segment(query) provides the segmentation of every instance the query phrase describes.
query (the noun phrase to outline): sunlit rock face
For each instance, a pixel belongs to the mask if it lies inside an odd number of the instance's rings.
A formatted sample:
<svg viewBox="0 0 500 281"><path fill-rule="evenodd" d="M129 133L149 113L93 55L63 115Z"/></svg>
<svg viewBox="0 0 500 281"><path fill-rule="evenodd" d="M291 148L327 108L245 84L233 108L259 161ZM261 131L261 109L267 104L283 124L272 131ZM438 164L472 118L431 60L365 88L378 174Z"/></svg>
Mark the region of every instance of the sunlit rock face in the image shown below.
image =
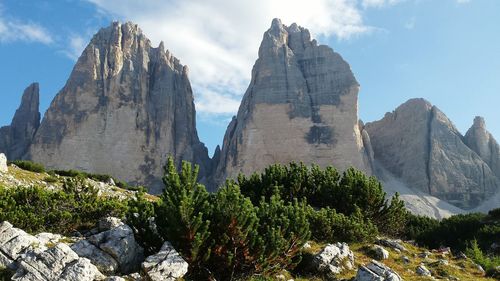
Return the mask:
<svg viewBox="0 0 500 281"><path fill-rule="evenodd" d="M120 179L133 183L151 186L154 193L161 189L162 166L166 163L167 156L173 156L178 164L182 159L201 165L200 178L203 182L210 169L210 162L206 148L198 139L195 121L195 111L187 67L180 64L179 60L164 49L163 42L155 49L136 24L128 23L124 24L114 23L110 26L100 30L92 39L77 62L68 81L52 102L35 137L29 153L30 158L51 168L76 169L90 172L110 174Z"/></svg>
<svg viewBox="0 0 500 281"><path fill-rule="evenodd" d="M429 194L445 200L464 209L470 209L475 207L498 191L499 187L499 181L489 163L484 161L482 157L474 150L481 151L484 147L484 141L481 126L473 127L467 137L462 136L449 119L439 109L423 99L413 99L405 103L379 121L368 123L365 127L370 136L374 154L375 161L412 188ZM485 157L491 154L490 150L484 149Z"/></svg>
<svg viewBox="0 0 500 281"><path fill-rule="evenodd" d="M353 166L371 174L371 160L362 140L370 141L368 135L362 137L358 120L357 108L359 86L348 64L328 46L318 45L311 37L309 31L294 24L287 27L275 18L271 27L265 34L259 50L259 57L253 68L251 82L245 94L237 115L231 122L225 134L223 146L217 168L216 179L220 182L227 177L234 177L240 172L247 174L261 170L272 163L287 163L293 161L301 161L307 163L314 163L324 166L332 165L341 169Z"/></svg>
<svg viewBox="0 0 500 281"><path fill-rule="evenodd" d="M483 159L488 165L492 171L500 179L500 146L493 136L486 128L486 124L484 118L480 117L476 117L471 128L467 132L465 136L465 143Z"/></svg>

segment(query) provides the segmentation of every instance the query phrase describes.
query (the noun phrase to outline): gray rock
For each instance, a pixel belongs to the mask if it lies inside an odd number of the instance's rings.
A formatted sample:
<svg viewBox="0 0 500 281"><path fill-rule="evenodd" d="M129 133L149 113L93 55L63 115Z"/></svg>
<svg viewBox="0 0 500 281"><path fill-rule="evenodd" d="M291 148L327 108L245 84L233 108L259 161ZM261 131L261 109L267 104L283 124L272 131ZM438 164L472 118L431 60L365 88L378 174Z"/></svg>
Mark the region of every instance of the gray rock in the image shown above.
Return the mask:
<svg viewBox="0 0 500 281"><path fill-rule="evenodd" d="M416 270L416 274L420 276L430 276L432 275L430 271L423 265L419 265Z"/></svg>
<svg viewBox="0 0 500 281"><path fill-rule="evenodd" d="M401 240L394 240L383 238L377 240L377 244L390 248L404 252L408 251L407 250L403 245Z"/></svg>
<svg viewBox="0 0 500 281"><path fill-rule="evenodd" d="M98 223L98 227L99 231L103 232L104 231L110 230L114 228L118 227L124 224L121 220L121 219L114 217L107 217L100 219Z"/></svg>
<svg viewBox="0 0 500 281"><path fill-rule="evenodd" d="M49 233L40 233L36 235L35 236L35 237L38 241L40 245L39 246L49 247L50 245L54 245L64 238L62 235Z"/></svg>
<svg viewBox="0 0 500 281"><path fill-rule="evenodd" d="M384 260L389 258L389 252L381 246L375 245L372 249L372 250L374 253L376 259L379 260Z"/></svg>
<svg viewBox="0 0 500 281"><path fill-rule="evenodd" d="M148 280L155 281L174 281L183 277L187 273L189 264L184 260L169 242L165 242L162 247L160 251L156 254L148 257L146 259L142 264L142 269L148 278Z"/></svg>
<svg viewBox="0 0 500 281"><path fill-rule="evenodd" d="M358 270L357 274L354 280L357 281L402 281L403 279L394 271L385 265L376 261L372 261L371 263L366 266L361 266Z"/></svg>
<svg viewBox="0 0 500 281"><path fill-rule="evenodd" d="M402 259L405 264L409 264L411 261L409 257L407 256L403 256Z"/></svg>
<svg viewBox="0 0 500 281"><path fill-rule="evenodd" d="M162 44L155 49L136 24L130 23L121 24L115 22L111 26L101 29L92 39L78 60L66 84L53 100L33 140L28 157L37 162L44 163L48 168L75 169L93 173L108 174L131 183L151 187L151 192L160 192L163 187L161 180L163 169L169 155L173 156L177 165L184 159L200 165L200 179L204 181L211 168L207 149L199 140L196 129L193 95L188 75L188 68L182 65Z"/></svg>
<svg viewBox="0 0 500 281"><path fill-rule="evenodd" d="M481 265L477 264L475 264L475 266L479 272L484 274L485 272L485 271Z"/></svg>
<svg viewBox="0 0 500 281"><path fill-rule="evenodd" d="M144 259L144 252L142 247L136 243L132 229L127 225L123 224L109 230L88 237L87 240L76 243L73 247L79 254L90 259L94 264L108 273L113 273L118 271L125 274L133 272L139 269L141 263Z"/></svg>
<svg viewBox="0 0 500 281"><path fill-rule="evenodd" d="M119 276L111 276L109 277L108 277L104 280L107 281L126 281L128 280Z"/></svg>
<svg viewBox="0 0 500 281"><path fill-rule="evenodd" d="M17 109L10 126L0 128L0 152L5 152L8 159L15 160L23 158L27 152L35 133L40 125L39 100L39 87L38 83L34 83L27 87L23 93L20 107Z"/></svg>
<svg viewBox="0 0 500 281"><path fill-rule="evenodd" d="M423 99L413 99L403 104L391 113L387 113L382 120L366 124L365 128L369 133L375 160L387 170L412 188L447 201L461 208L470 209L477 206L483 201L497 192L500 185L499 181L487 163L464 143L464 138L447 117L439 109Z"/></svg>
<svg viewBox="0 0 500 281"><path fill-rule="evenodd" d="M119 265L117 261L110 255L97 247L86 240L83 240L76 243L71 246L72 250L81 257L88 258L102 273L107 274L112 274L117 273L119 269Z"/></svg>
<svg viewBox="0 0 500 281"><path fill-rule="evenodd" d="M0 172L8 172L7 159L4 153L0 153Z"/></svg>
<svg viewBox="0 0 500 281"><path fill-rule="evenodd" d="M419 252L418 257L424 259L428 259L432 254L431 252L427 251L421 253L420 254Z"/></svg>
<svg viewBox="0 0 500 281"><path fill-rule="evenodd" d="M7 267L13 269L17 267L16 260L33 247L39 245L39 241L33 236L27 233L22 230L15 228L9 222L5 221L0 224L0 267Z"/></svg>
<svg viewBox="0 0 500 281"><path fill-rule="evenodd" d="M491 133L487 131L484 118L478 116L474 120L472 127L468 130L464 138L465 144L480 156L488 165L494 174L500 179L500 146L496 141Z"/></svg>
<svg viewBox="0 0 500 281"><path fill-rule="evenodd" d="M253 68L251 82L244 96L237 115L228 126L220 155L215 178L221 183L227 177L236 177L240 172L247 174L261 170L270 164L296 162L301 161L307 164L315 163L321 166L333 165L341 170L353 166L371 173L369 154L363 143L363 138L358 124L357 105L359 86L347 62L330 48L311 39L309 31L295 24L284 26L279 19L274 19L271 27L265 34L259 50L259 56Z"/></svg>
<svg viewBox="0 0 500 281"><path fill-rule="evenodd" d="M313 269L322 272L327 272L333 274L337 274L345 270L351 270L354 265L354 255L346 243L337 243L335 244L330 244L328 245L316 255L314 257L312 261L312 265Z"/></svg>
<svg viewBox="0 0 500 281"><path fill-rule="evenodd" d="M13 281L44 280L90 281L95 280L101 280L105 278L93 264L87 259L83 258L79 258L77 254L71 250L71 248L65 244L61 243L40 253L34 253L25 257L18 262L19 266L16 272L12 278Z"/></svg>

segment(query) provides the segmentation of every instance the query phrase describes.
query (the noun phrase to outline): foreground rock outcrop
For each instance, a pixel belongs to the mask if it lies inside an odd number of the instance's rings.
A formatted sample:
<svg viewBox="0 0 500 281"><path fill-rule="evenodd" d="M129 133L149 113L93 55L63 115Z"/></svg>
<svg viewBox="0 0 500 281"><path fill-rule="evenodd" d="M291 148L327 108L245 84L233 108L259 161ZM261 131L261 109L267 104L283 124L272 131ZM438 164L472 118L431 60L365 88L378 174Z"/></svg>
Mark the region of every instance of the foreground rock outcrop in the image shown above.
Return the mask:
<svg viewBox="0 0 500 281"><path fill-rule="evenodd" d="M319 253L315 255L312 261L312 266L315 271L324 273L337 274L341 273L344 270L352 270L354 266L354 254L346 243L338 243L334 244L330 244L323 248Z"/></svg>
<svg viewBox="0 0 500 281"><path fill-rule="evenodd" d="M6 154L0 153L0 172L5 173L3 172L8 172L7 159L8 158L4 155Z"/></svg>
<svg viewBox="0 0 500 281"><path fill-rule="evenodd" d="M402 281L403 279L394 271L392 269L381 263L373 260L371 263L365 266L361 266L358 270L357 274L354 280L357 281Z"/></svg>
<svg viewBox="0 0 500 281"><path fill-rule="evenodd" d="M108 219L104 219L100 224L99 233L91 236L72 245L71 248L80 256L90 259L103 273L110 274L119 273L126 274L138 271L140 264L144 258L144 249L138 245L134 237L133 231L128 225L124 224L120 221L113 223ZM103 222L108 222L107 224Z"/></svg>
<svg viewBox="0 0 500 281"><path fill-rule="evenodd" d="M271 27L265 34L259 50L259 57L253 68L251 82L245 94L237 115L228 126L225 136L216 175L219 182L228 177L233 177L241 172L247 174L260 170L272 163L288 163L292 161L299 161L318 164L322 166L333 165L340 169L352 166L371 173L371 161L364 142L370 141L368 136L363 137L358 123L357 106L359 86L348 64L328 46L318 45L316 41L311 39L309 31L295 24L286 27L276 18Z"/></svg>
<svg viewBox="0 0 500 281"><path fill-rule="evenodd" d="M99 226L90 232L97 232L85 238L73 237L64 237L60 235L48 233L41 233L34 236L14 227L8 222L0 222L0 270L7 268L15 272L11 280L28 281L40 281L65 280L69 281L116 280L176 280L183 277L188 272L188 264L172 246L169 242L166 242L158 253L145 258L143 254L143 250L136 242L131 228L116 218L104 218L99 222Z"/></svg>
<svg viewBox="0 0 500 281"><path fill-rule="evenodd" d="M148 257L142 264L142 269L145 273L148 279L152 281L173 281L177 280L185 275L188 271L188 264L173 247L170 242L165 242L162 247L160 251L156 254Z"/></svg>
<svg viewBox="0 0 500 281"><path fill-rule="evenodd" d="M470 209L477 206L483 201L498 192L500 184L498 179L488 164L464 142L464 138L447 117L439 109L423 99L413 99L400 106L393 113L387 113L382 120L366 124L365 129L369 133L376 163L380 165L412 188L429 194L445 200L461 208Z"/></svg>
<svg viewBox="0 0 500 281"><path fill-rule="evenodd" d="M39 87L38 83L34 83L26 88L22 96L21 103L15 114L10 126L0 127L0 152L4 152L9 159L19 159L24 157L28 150L34 136L40 124L39 101Z"/></svg>
<svg viewBox="0 0 500 281"><path fill-rule="evenodd" d="M110 27L101 29L92 39L77 62L65 86L57 95L46 113L30 148L28 158L44 164L49 168L74 169L90 172L109 174L131 183L149 186L152 192L160 192L161 186L162 168L168 156L173 156L178 164L182 159L201 165L200 175L201 181L210 171L210 163L207 150L199 140L196 129L193 95L188 76L188 69L179 62L169 51L165 51L163 43L157 48L152 47L150 42L136 25L131 23L113 23Z"/></svg>
<svg viewBox="0 0 500 281"><path fill-rule="evenodd" d="M105 276L101 274L97 268L86 258L80 258L67 244L60 243L42 252L31 252L27 257L20 260L18 264L18 268L12 279L14 281L42 281L46 280L83 281L103 280Z"/></svg>

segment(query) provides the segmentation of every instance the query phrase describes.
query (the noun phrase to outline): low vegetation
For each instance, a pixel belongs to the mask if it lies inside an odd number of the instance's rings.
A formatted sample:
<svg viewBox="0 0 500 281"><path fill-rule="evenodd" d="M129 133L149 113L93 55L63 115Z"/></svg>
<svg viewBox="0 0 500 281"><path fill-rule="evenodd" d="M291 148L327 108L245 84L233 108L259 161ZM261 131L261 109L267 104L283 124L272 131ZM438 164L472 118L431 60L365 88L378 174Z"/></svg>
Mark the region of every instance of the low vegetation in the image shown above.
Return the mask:
<svg viewBox="0 0 500 281"><path fill-rule="evenodd" d="M50 232L65 234L71 234L76 231L93 227L98 219L104 216L116 216L120 217L124 216L127 209L127 203L116 199L108 198L103 198L97 195L97 191L92 188L87 186L80 179L67 179L63 185L63 190L51 191L38 187L28 187L8 188L0 187L0 221L8 221L17 227L31 233Z"/></svg>
<svg viewBox="0 0 500 281"><path fill-rule="evenodd" d="M235 180L229 180L215 193L210 193L197 181L198 169L185 161L179 171L170 158L163 178L165 190L159 199L153 200L141 189L135 197L121 200L97 196L97 191L86 185L84 179L107 181L113 178L105 175L93 175L76 171L52 171L45 175L45 182L63 179L62 190L49 191L38 187L0 188L0 221L6 220L18 227L33 233L45 231L66 234L93 227L99 218L106 216L124 217L135 232L136 238L148 254L156 253L165 241L170 241L191 266L186 279L199 280L209 278L220 280L246 279L256 275L261 280L281 274L293 274L296 280L320 280L301 271L301 267L310 254L328 243L349 242L355 253L357 265L368 263L371 258L364 246L372 244L377 235L414 240L418 245L433 249L448 245L456 253L462 251L493 276L499 263L498 250L491 247L495 243L500 244L500 211L496 210L487 215L477 214L461 215L440 221L408 214L397 194L388 201L380 183L373 177L369 177L352 168L341 174L333 168L322 169L317 166L308 167L302 164L278 165L270 166L261 173L248 176L241 175ZM467 272L426 261L426 265L437 277L456 276L463 280ZM399 255L390 249L391 258L383 262L397 271L407 280L413 280ZM405 243L413 259L422 249ZM466 264L474 276L481 276L475 267ZM356 272L349 271L339 278L352 278ZM307 241L313 246L307 250L302 249ZM451 262L460 268L460 261L451 258ZM410 265L416 267L420 260L415 258Z"/></svg>
<svg viewBox="0 0 500 281"><path fill-rule="evenodd" d="M22 169L25 170L37 173L41 173L45 172L45 167L41 164L30 161L22 160L16 160L9 163L13 164Z"/></svg>

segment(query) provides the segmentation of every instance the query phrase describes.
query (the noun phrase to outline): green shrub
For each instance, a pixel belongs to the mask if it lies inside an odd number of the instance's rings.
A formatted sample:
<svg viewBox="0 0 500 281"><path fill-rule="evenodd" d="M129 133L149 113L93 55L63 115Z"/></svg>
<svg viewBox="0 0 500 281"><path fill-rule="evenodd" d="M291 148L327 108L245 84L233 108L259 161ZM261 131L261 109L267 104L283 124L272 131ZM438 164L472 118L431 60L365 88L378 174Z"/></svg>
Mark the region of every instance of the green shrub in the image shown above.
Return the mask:
<svg viewBox="0 0 500 281"><path fill-rule="evenodd" d="M77 177L83 178L87 178L87 174L83 172L75 170L54 170L53 172L58 175L60 176L76 178Z"/></svg>
<svg viewBox="0 0 500 281"><path fill-rule="evenodd" d="M496 267L500 266L500 257L491 255L492 256L486 256L480 248L478 243L476 239L470 241L466 249L465 254L475 262L483 267L483 268L487 273L496 274Z"/></svg>
<svg viewBox="0 0 500 281"><path fill-rule="evenodd" d="M192 267L196 267L203 262L207 260L210 255L208 240L210 234L209 229L210 222L208 219L211 209L210 203L208 199L209 195L204 186L197 182L199 167L192 168L191 164L183 161L181 173L177 173L173 159L169 158L167 166L165 168L165 174L163 181L165 185L165 189L161 197L161 200L155 211L155 218L160 236L168 239L184 257Z"/></svg>
<svg viewBox="0 0 500 281"><path fill-rule="evenodd" d="M58 181L57 177L52 176L48 176L44 178L43 181L45 181L47 183L54 183L58 182Z"/></svg>
<svg viewBox="0 0 500 281"><path fill-rule="evenodd" d="M287 203L281 199L277 192L268 199L262 198L257 210L257 215L259 219L259 224L258 228L259 238L262 239L261 246L261 256L259 264L256 265L256 272L273 272L288 268L293 268L300 262L299 251L311 236L310 225L308 219L309 207L304 201L300 202L296 199Z"/></svg>
<svg viewBox="0 0 500 281"><path fill-rule="evenodd" d="M255 265L260 257L259 252L259 235L257 230L259 219L258 220L256 209L250 200L242 195L237 185L232 182L227 182L213 197L212 204L213 208L211 218L211 228L212 254L209 262L213 272L218 278L224 280L231 279L244 273L248 274L255 270Z"/></svg>
<svg viewBox="0 0 500 281"><path fill-rule="evenodd" d="M422 242L426 236L430 236L430 233L434 232L439 226L439 221L435 219L425 216L420 216L409 214L407 220L407 224L405 229L404 238L410 240L415 240L419 242Z"/></svg>
<svg viewBox="0 0 500 281"><path fill-rule="evenodd" d="M64 191L50 191L43 188L35 187L0 188L0 221L8 221L15 226L31 233L46 232L51 232L65 234L69 234L76 230L87 229L93 227L97 220L105 216L115 216L122 217L125 213L127 209L126 202L122 202L116 199L102 198L98 196L96 191L84 186L78 180L69 180L64 183Z"/></svg>
<svg viewBox="0 0 500 281"><path fill-rule="evenodd" d="M41 173L45 172L45 167L41 164L30 161L24 160L15 160L11 162L11 163L24 170L25 170L37 173Z"/></svg>
<svg viewBox="0 0 500 281"><path fill-rule="evenodd" d="M145 192L142 188L138 193L135 200L130 200L129 204L129 208L126 216L127 222L133 229L137 238L138 243L144 248L146 255L153 255L160 249L163 243L163 239L154 228L153 225L155 217L155 208L157 208L157 204L144 199Z"/></svg>
<svg viewBox="0 0 500 281"><path fill-rule="evenodd" d="M368 177L363 172L350 168L341 175L332 166L322 170L318 165L313 165L309 168L302 163L292 163L287 166L277 164L267 167L262 174L255 173L249 177L239 174L237 183L241 187L242 193L249 197L254 204L258 203L261 197L270 198L274 193L276 188L280 197L289 202L295 199L306 200L314 208L329 208L348 217L359 210L366 220L379 227L384 234L394 236L403 232L406 222L407 212L402 201L396 193L389 204L380 182L374 177Z"/></svg>
<svg viewBox="0 0 500 281"><path fill-rule="evenodd" d="M332 243L340 241L343 242L353 242L370 241L374 239L378 233L377 228L369 221L365 220L359 209L354 214L347 216L337 213L334 209L325 208L318 211L311 210L310 217L310 225L315 226L311 228L313 240Z"/></svg>

